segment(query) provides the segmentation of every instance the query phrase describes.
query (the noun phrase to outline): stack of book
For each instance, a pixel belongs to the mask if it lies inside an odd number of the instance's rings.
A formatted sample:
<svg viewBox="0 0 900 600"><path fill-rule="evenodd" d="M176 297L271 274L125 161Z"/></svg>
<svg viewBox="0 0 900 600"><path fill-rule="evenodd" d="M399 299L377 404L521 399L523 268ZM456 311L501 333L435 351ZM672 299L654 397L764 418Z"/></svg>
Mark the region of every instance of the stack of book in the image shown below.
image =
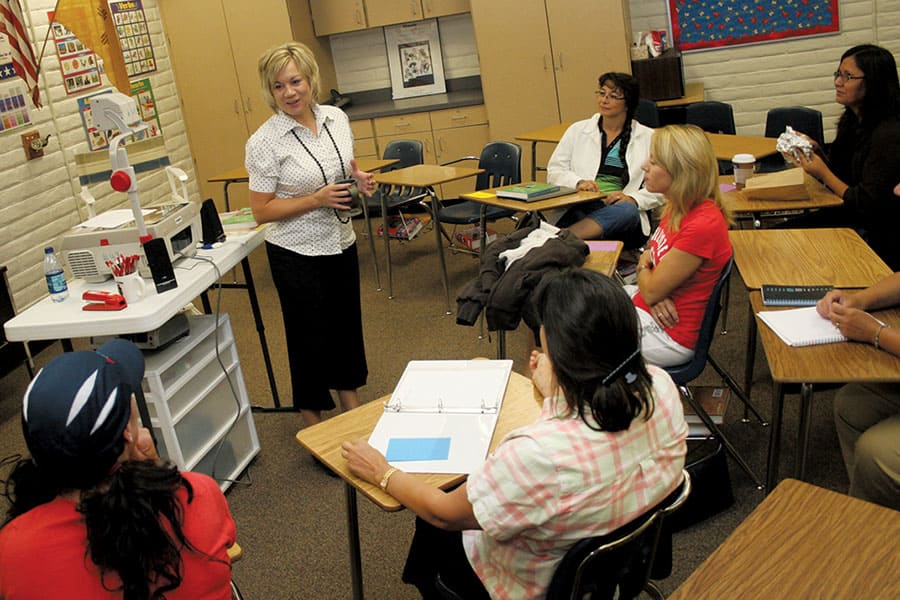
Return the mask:
<svg viewBox="0 0 900 600"><path fill-rule="evenodd" d="M715 425L722 425L732 391L726 387L699 386L690 388L693 396L709 415ZM688 438L708 437L709 431L688 403L684 401L684 416L689 428Z"/></svg>
<svg viewBox="0 0 900 600"><path fill-rule="evenodd" d="M495 191L498 198L506 198L520 200L528 202L550 198L571 193L575 191L574 189L562 186L558 186L539 182L528 182L500 188Z"/></svg>
<svg viewBox="0 0 900 600"><path fill-rule="evenodd" d="M229 231L248 230L256 228L257 224L249 207L239 209L219 214L224 231Z"/></svg>
<svg viewBox="0 0 900 600"><path fill-rule="evenodd" d="M430 221L431 217L425 214L415 217L402 215L392 216L388 218L388 236L395 239L408 240L414 239ZM377 230L377 236L383 236L384 226L380 225Z"/></svg>

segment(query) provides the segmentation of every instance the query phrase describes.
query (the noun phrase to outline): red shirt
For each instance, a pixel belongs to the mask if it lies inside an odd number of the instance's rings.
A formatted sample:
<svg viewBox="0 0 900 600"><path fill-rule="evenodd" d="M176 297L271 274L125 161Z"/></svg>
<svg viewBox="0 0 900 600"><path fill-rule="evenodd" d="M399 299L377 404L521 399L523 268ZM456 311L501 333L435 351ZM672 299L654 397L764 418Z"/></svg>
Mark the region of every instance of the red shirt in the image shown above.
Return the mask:
<svg viewBox="0 0 900 600"><path fill-rule="evenodd" d="M672 247L704 259L699 268L678 288L668 296L674 301L679 320L677 324L666 331L673 340L689 349L694 349L703 317L713 288L732 253L732 249L728 235L728 225L721 211L713 201L705 200L694 207L682 218L679 230L675 233L670 230L668 217L664 217L650 240L650 249L654 265L659 265ZM649 307L639 291L633 298L634 305L650 313Z"/></svg>
<svg viewBox="0 0 900 600"><path fill-rule="evenodd" d="M81 516L72 500L57 498L21 515L0 529L0 598L7 600L45 600L49 598L106 599L122 598L122 591L114 593L104 588L98 569L86 555L86 530ZM187 472L183 476L191 483L194 493L193 501L187 503L187 492L183 487L176 493L184 508L183 530L188 540L199 550L214 558L188 551L183 552L183 581L179 587L165 596L170 600L230 600L231 569L226 549L235 543L236 529L224 496L215 481L205 475ZM122 584L115 572L105 576L106 587L114 589Z"/></svg>

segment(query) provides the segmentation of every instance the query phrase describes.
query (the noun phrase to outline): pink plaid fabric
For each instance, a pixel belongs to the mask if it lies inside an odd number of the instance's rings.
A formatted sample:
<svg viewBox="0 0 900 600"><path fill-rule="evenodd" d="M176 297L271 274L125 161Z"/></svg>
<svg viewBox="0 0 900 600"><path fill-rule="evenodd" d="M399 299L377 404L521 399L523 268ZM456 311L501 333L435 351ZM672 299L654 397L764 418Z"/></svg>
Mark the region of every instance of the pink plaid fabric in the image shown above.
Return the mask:
<svg viewBox="0 0 900 600"><path fill-rule="evenodd" d="M468 476L467 493L482 531L463 531L463 544L471 564L494 599L543 598L557 564L570 546L579 539L605 534L629 522L663 499L680 483L686 448L687 429L677 388L664 370L650 366L656 407L649 421L635 420L627 431L613 433L593 431L576 415L565 417L566 403L561 399L546 399L539 420L510 433L483 466Z"/></svg>

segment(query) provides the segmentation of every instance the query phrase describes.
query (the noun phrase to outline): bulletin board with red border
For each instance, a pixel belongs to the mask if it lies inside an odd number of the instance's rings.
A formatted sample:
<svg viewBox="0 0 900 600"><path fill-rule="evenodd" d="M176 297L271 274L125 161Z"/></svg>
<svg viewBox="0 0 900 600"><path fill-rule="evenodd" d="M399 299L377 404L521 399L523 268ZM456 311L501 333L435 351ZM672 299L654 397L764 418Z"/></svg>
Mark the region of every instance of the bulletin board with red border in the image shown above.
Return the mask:
<svg viewBox="0 0 900 600"><path fill-rule="evenodd" d="M760 1L738 0L667 0L672 35L674 46L681 51L708 49L736 45L773 41L796 37L834 33L839 32L839 19L838 0L778 0Z"/></svg>

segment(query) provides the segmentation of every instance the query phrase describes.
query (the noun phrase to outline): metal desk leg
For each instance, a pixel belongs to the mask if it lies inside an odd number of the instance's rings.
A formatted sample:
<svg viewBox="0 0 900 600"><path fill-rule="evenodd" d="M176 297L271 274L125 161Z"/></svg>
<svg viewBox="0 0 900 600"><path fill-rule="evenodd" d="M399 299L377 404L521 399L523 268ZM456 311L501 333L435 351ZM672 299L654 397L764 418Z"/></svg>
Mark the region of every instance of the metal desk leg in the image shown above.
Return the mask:
<svg viewBox="0 0 900 600"><path fill-rule="evenodd" d="M501 360L506 358L506 349L505 330L497 330L497 339L498 343L497 352L497 359Z"/></svg>
<svg viewBox="0 0 900 600"><path fill-rule="evenodd" d="M756 344L757 334L757 325L752 305L748 302L749 311L748 320L748 328L747 343L745 355L745 377L744 392L749 399L751 396L751 391L755 361ZM748 409L745 404L743 421L748 423L749 419Z"/></svg>
<svg viewBox="0 0 900 600"><path fill-rule="evenodd" d="M151 419L142 387L138 387L133 393L142 426L146 428L149 431L154 447L157 447L157 440L152 425Z"/></svg>
<svg viewBox="0 0 900 600"><path fill-rule="evenodd" d="M784 397L783 385L776 382L773 386L773 397L772 414L767 466L767 493L771 492L778 483L778 467L780 455L780 441L783 411Z"/></svg>
<svg viewBox="0 0 900 600"><path fill-rule="evenodd" d="M442 281L445 293L446 301L446 306L445 315L451 315L451 311L448 276L446 266L443 248L442 231L439 218L438 199L432 186L425 189L431 197L431 210L434 229L436 237L437 247L442 277Z"/></svg>
<svg viewBox="0 0 900 600"><path fill-rule="evenodd" d="M368 211L368 204L366 199L361 199L360 203L362 209L367 230L367 234L370 252L372 257L376 286L376 291L382 291L380 280L379 270L377 264L377 259L370 218Z"/></svg>
<svg viewBox="0 0 900 600"><path fill-rule="evenodd" d="M537 170L536 159L536 151L537 141L532 141L531 144L532 163L531 168L531 181L536 181L536 174Z"/></svg>
<svg viewBox="0 0 900 600"><path fill-rule="evenodd" d="M230 211L230 205L229 201L228 188L230 184L235 183L232 181L225 181L223 187L224 198L225 208L226 212Z"/></svg>
<svg viewBox="0 0 900 600"><path fill-rule="evenodd" d="M267 343L264 324L262 318L248 256L241 260L241 264L245 280L245 286L248 292L249 299L259 338L273 400L275 407L281 406L278 394L276 382Z"/></svg>
<svg viewBox="0 0 900 600"><path fill-rule="evenodd" d="M801 481L805 480L806 462L810 430L811 410L811 403L813 395L813 385L808 383L803 383L801 386L800 396L801 402L800 410L799 427L797 469L797 476Z"/></svg>
<svg viewBox="0 0 900 600"><path fill-rule="evenodd" d="M352 587L354 600L364 600L361 558L361 553L359 533L356 494L355 488L348 483L345 483L345 496L347 513L348 533Z"/></svg>
<svg viewBox="0 0 900 600"><path fill-rule="evenodd" d="M384 243L387 269L388 291L388 298L393 300L392 281L392 269L390 249L390 239L388 229L388 224L387 205L385 197L389 187L384 187L380 195L380 199L383 225L382 230L382 235Z"/></svg>

